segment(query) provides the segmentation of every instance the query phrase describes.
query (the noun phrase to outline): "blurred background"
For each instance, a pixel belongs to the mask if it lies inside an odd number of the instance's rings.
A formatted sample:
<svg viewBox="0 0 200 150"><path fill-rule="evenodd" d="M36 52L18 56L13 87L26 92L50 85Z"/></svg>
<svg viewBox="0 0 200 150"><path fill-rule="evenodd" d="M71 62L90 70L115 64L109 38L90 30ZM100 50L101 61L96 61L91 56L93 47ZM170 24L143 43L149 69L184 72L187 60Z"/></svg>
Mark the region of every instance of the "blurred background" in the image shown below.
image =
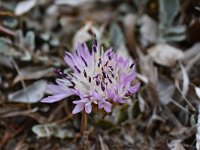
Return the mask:
<svg viewBox="0 0 200 150"><path fill-rule="evenodd" d="M57 68L64 69L68 68L63 59L65 51L73 52L77 42L86 42L90 48L93 41L93 33L95 33L99 42L107 49L112 46L115 52L124 57L137 60L136 68L137 78L142 84L139 92L124 105L114 107L112 113L92 113L88 119L88 126L90 149L95 150L195 150L200 142L200 130L197 125L200 93L200 0L194 0L28 0L24 1L18 0L0 0L0 149L5 150L73 150L80 149L80 115L72 116L71 112L74 106L72 105L73 95L66 100L51 104L45 104L38 102L47 94L46 85L54 82L56 75L53 70Z"/></svg>

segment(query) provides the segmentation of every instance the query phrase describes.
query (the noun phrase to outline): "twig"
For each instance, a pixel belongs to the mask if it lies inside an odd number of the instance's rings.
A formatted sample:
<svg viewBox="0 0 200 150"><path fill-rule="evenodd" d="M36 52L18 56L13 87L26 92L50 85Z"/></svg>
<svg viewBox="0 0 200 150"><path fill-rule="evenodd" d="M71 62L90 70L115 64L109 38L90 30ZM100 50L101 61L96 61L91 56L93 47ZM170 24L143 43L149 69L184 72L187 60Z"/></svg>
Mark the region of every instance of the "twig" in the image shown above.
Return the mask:
<svg viewBox="0 0 200 150"><path fill-rule="evenodd" d="M16 36L15 32L10 30L10 29L3 27L5 26L0 25L0 32L6 33L7 34L11 36Z"/></svg>

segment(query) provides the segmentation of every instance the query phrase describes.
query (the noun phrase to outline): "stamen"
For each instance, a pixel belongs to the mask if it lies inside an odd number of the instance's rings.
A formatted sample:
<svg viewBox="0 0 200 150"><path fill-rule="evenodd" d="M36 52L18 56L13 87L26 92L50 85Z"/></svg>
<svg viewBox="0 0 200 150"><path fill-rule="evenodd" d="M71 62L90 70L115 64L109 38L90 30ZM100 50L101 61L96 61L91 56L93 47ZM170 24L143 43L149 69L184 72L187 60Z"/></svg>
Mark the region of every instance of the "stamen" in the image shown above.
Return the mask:
<svg viewBox="0 0 200 150"><path fill-rule="evenodd" d="M108 60L105 65L103 66L107 66L108 64Z"/></svg>
<svg viewBox="0 0 200 150"><path fill-rule="evenodd" d="M89 77L89 82L91 82L91 77Z"/></svg>
<svg viewBox="0 0 200 150"><path fill-rule="evenodd" d="M75 69L80 73L82 72L78 69L78 67L74 65Z"/></svg>
<svg viewBox="0 0 200 150"><path fill-rule="evenodd" d="M77 50L75 52L78 57L79 57Z"/></svg>
<svg viewBox="0 0 200 150"><path fill-rule="evenodd" d="M100 82L96 80L96 85L99 86Z"/></svg>
<svg viewBox="0 0 200 150"><path fill-rule="evenodd" d="M110 78L108 78L109 81L112 85L112 82Z"/></svg>
<svg viewBox="0 0 200 150"><path fill-rule="evenodd" d="M135 64L136 63L132 63L130 66L130 69L133 68L133 67Z"/></svg>
<svg viewBox="0 0 200 150"><path fill-rule="evenodd" d="M104 71L102 71L103 77L106 78L106 75Z"/></svg>
<svg viewBox="0 0 200 150"><path fill-rule="evenodd" d="M102 91L105 91L105 88L102 82L101 83L101 87Z"/></svg>
<svg viewBox="0 0 200 150"><path fill-rule="evenodd" d="M66 55L70 58L72 59L72 58L66 51L65 54Z"/></svg>
<svg viewBox="0 0 200 150"><path fill-rule="evenodd" d="M95 53L97 52L95 44L94 46L93 44L92 48Z"/></svg>
<svg viewBox="0 0 200 150"><path fill-rule="evenodd" d="M111 84L112 82L109 76L107 74L107 79L108 79Z"/></svg>
<svg viewBox="0 0 200 150"><path fill-rule="evenodd" d="M84 77L87 77L87 74L85 70L84 71Z"/></svg>
<svg viewBox="0 0 200 150"><path fill-rule="evenodd" d="M72 81L70 81L74 87L76 84Z"/></svg>
<svg viewBox="0 0 200 150"><path fill-rule="evenodd" d="M108 66L112 72L114 70L112 66Z"/></svg>
<svg viewBox="0 0 200 150"><path fill-rule="evenodd" d="M55 70L54 68L54 72L59 76L65 78L67 77L67 74L66 74L62 71L61 70L56 68Z"/></svg>
<svg viewBox="0 0 200 150"><path fill-rule="evenodd" d="M87 68L88 65L85 59L81 56L81 58Z"/></svg>
<svg viewBox="0 0 200 150"><path fill-rule="evenodd" d="M99 60L98 67L100 67L101 62L102 62L100 57Z"/></svg>

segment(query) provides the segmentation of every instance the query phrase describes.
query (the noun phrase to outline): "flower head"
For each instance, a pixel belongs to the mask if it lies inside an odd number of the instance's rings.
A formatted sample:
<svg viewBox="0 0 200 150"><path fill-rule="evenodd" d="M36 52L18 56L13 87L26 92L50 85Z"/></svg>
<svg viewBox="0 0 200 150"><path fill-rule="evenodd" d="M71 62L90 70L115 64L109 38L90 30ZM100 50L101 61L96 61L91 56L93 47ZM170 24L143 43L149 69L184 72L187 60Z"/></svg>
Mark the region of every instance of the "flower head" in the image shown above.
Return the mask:
<svg viewBox="0 0 200 150"><path fill-rule="evenodd" d="M52 103L63 99L71 95L76 95L80 97L80 99L72 101L75 106L72 113L75 114L84 110L88 113L91 113L93 106L96 104L97 108L105 110L107 112L111 112L111 108L113 103L125 103L127 98L137 92L140 86L140 82L132 86L132 82L135 78L136 74L134 70L135 62L131 60L123 58L114 53L111 48L104 52L100 47L95 38L91 53L90 52L86 44L87 43L78 43L75 52L73 53L66 52L64 58L67 65L72 69L72 73L65 73L59 70L56 72L62 77L55 80L58 85L48 85L48 89L53 92L53 96L49 96L41 100L41 102Z"/></svg>

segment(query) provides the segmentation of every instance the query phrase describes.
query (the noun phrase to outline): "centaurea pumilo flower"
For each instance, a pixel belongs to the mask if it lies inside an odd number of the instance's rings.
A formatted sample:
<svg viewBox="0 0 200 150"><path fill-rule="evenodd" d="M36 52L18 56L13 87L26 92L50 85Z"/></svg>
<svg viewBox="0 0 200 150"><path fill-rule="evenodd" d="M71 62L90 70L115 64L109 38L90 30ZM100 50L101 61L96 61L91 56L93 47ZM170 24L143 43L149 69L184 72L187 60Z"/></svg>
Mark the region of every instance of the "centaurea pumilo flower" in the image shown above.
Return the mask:
<svg viewBox="0 0 200 150"><path fill-rule="evenodd" d="M58 72L62 78L56 80L57 85L48 85L48 89L53 92L53 96L49 96L41 100L41 102L50 103L58 101L72 95L76 95L81 98L72 102L76 105L72 113L75 114L84 110L85 110L87 114L91 113L93 105L97 105L97 108L105 110L107 112L111 112L111 108L113 103L125 103L127 98L137 92L140 86L140 82L132 86L132 82L136 76L135 70L134 72L135 62L124 58L115 54L111 48L104 52L97 43L96 38L92 47L92 51L91 54L86 44L87 43L78 43L75 52L73 53L66 52L64 58L67 65L72 69L72 73L67 74L63 72L59 71Z"/></svg>

